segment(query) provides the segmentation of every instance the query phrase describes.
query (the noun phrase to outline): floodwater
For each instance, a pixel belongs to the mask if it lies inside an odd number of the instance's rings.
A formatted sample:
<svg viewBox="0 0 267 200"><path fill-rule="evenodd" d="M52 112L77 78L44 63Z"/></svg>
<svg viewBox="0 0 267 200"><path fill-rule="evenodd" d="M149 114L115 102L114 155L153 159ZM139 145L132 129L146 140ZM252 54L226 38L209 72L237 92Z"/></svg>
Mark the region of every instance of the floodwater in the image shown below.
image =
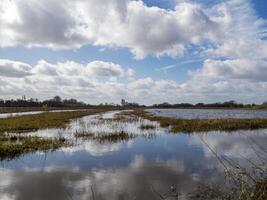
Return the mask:
<svg viewBox="0 0 267 200"><path fill-rule="evenodd" d="M209 119L230 118L240 118L244 119L255 118L267 118L267 110L255 110L227 109L147 109L147 111L159 116L176 118L189 119Z"/></svg>
<svg viewBox="0 0 267 200"><path fill-rule="evenodd" d="M160 199L159 194L163 196L170 194L175 190L179 193L179 199L188 199L188 195L201 183L223 183L225 173L224 168L216 157L226 157L245 167L250 167L252 161L255 165L262 160L258 153L266 148L267 138L267 129L251 131L240 131L228 133L224 132L213 132L193 134L173 134L167 129L160 128L156 122L152 122L138 118L134 120L113 120L118 111L86 117L72 121L65 129L50 129L42 130L28 134L46 137L65 137L74 141L76 145L55 151L31 153L9 161L0 161L0 200L12 199L21 200L65 200L69 199L86 200L93 199L100 200L139 199L137 200ZM137 136L129 140L119 141L99 141L91 139L75 138L76 133L90 133L96 135L109 134L114 132L126 132ZM151 125L156 129L141 130L140 125ZM214 149L218 154L214 155L209 149Z"/></svg>

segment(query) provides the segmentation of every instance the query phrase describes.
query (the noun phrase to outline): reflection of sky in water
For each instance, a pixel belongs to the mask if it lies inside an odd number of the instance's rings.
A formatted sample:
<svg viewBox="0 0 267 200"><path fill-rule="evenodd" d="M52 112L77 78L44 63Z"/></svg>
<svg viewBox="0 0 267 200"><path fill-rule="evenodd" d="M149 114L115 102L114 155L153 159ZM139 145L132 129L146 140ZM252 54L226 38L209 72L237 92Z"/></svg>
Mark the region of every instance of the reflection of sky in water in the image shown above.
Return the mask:
<svg viewBox="0 0 267 200"><path fill-rule="evenodd" d="M146 110L156 115L167 117L181 118L188 119L198 119L196 118L205 119L228 118L267 118L267 111L265 110L254 110L224 109L174 109L148 109Z"/></svg>
<svg viewBox="0 0 267 200"><path fill-rule="evenodd" d="M0 162L1 166L0 173L0 200L7 199L20 199L24 200L37 199L88 199L92 198L92 187L94 192L96 199L156 199L155 193L151 191L151 187L162 194L170 192L170 187L174 186L180 191L181 195L180 199L185 199L185 193L192 191L198 181L214 181L224 177L224 170L217 160L201 140L201 138L205 141L217 152L219 156L226 156L237 161L241 162L244 166L248 164L244 158L249 159L255 162L260 161L254 153L262 148L266 148L267 136L267 130L247 131L242 131L230 133L214 132L188 135L184 134L164 134L164 129L157 129L157 134L151 138L138 137L132 140L113 143L109 142L102 143L92 140L87 140L72 148L64 148L53 152L28 154L15 160L10 161ZM79 121L72 122L79 124Z"/></svg>
<svg viewBox="0 0 267 200"><path fill-rule="evenodd" d="M124 132L135 135L140 135L159 134L164 132L165 130L159 127L159 125L157 122L153 122L139 118L132 120L121 122L117 120L111 120L115 115L121 111L114 111L98 115L86 116L82 118L73 121L64 129L49 129L41 130L34 132L28 134L35 135L43 137L64 137L70 139L74 139L75 133L92 133L96 135L108 134L118 132ZM141 130L140 127L142 125L152 125L156 127L156 129L150 130Z"/></svg>

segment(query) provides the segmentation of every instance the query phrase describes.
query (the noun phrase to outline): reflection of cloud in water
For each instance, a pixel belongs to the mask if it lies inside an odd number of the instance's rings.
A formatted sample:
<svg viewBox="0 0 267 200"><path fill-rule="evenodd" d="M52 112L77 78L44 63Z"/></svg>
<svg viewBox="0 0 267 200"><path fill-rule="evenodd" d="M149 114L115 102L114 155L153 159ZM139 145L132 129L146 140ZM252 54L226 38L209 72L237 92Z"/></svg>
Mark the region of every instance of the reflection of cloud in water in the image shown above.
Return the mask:
<svg viewBox="0 0 267 200"><path fill-rule="evenodd" d="M104 154L113 152L118 151L121 149L124 143L125 142L112 143L108 142L104 143L100 143L96 141L92 140L88 140L90 141L85 141L80 144L73 147L68 147L60 149L65 153L69 154L73 154L79 151L84 151L94 156L100 156Z"/></svg>
<svg viewBox="0 0 267 200"><path fill-rule="evenodd" d="M239 161L244 156L248 158L255 157L253 150L249 147L251 145L259 149L255 143L265 147L267 140L266 130L259 130L257 131L242 131L230 133L218 132L212 132L204 134L194 134L190 135L184 134L161 134L151 140L142 138L117 143L107 142L100 143L95 140L85 140L77 139L77 146L66 148L46 154L33 154L32 157L28 155L23 158L2 164L11 164L12 169L18 167L17 171L13 171L6 169L0 169L0 200L9 199L19 199L23 200L36 199L55 199L59 200L64 199L92 199L91 185L93 188L97 200L106 199L110 200L115 199L155 199L157 198L151 190L151 184L159 193L164 194L170 192L170 186L174 186L184 193L188 191L192 191L197 181L217 181L223 175L224 171L220 164L200 138L201 137L221 156L227 156ZM61 134L72 137L76 130L94 130L107 132L111 130L120 129L121 125L114 121L108 125L103 125L91 122L97 118L90 116L78 120L74 120L65 130L60 128ZM58 129L49 130L43 130L43 133L48 132L52 136L58 133ZM141 124L129 122L136 127L132 131L142 133L138 127ZM158 129L158 133L164 133L164 130ZM25 167L28 161L30 167ZM69 166L64 169L60 166Z"/></svg>
<svg viewBox="0 0 267 200"><path fill-rule="evenodd" d="M267 139L267 129L263 130L243 131L237 131L233 133L219 132L211 132L204 134L197 134L191 135L189 141L192 145L196 145L201 146L205 153L206 157L214 156L209 149L203 142L201 138L220 156L227 156L231 158L244 158L251 159L255 158L255 150L260 152L261 151L260 147L266 147Z"/></svg>
<svg viewBox="0 0 267 200"><path fill-rule="evenodd" d="M136 156L127 168L119 168L115 169L111 168L107 170L98 170L89 172L69 169L65 168L60 169L51 167L48 169L40 172L27 170L22 172L19 172L8 170L3 171L0 175L1 180L6 180L4 184L2 181L0 191L2 195L8 197L14 195L14 199L27 200L32 199L47 200L76 199L87 200L92 198L91 185L93 188L96 199L106 199L110 200L123 199L152 199L157 198L151 188L152 185L158 193L165 194L170 192L170 187L175 186L183 194L193 189L196 183L191 175L183 171L183 167L179 168L180 163L175 163L175 161L166 161L160 160L156 161L147 161L141 156Z"/></svg>
<svg viewBox="0 0 267 200"><path fill-rule="evenodd" d="M86 116L76 120L72 120L70 124L69 123L65 129L56 128L58 129L49 129L39 130L35 132L29 133L30 135L53 138L54 137L62 137L70 139L75 139L75 133L88 133L96 135L111 134L111 133L124 132L130 134L136 135L140 135L159 134L164 132L164 129L160 128L159 124L156 122L152 122L148 120L140 118L137 118L133 120L125 121L116 120L112 120L120 111L112 111L106 113L88 116ZM152 130L144 130L140 129L140 125L151 125L157 127Z"/></svg>

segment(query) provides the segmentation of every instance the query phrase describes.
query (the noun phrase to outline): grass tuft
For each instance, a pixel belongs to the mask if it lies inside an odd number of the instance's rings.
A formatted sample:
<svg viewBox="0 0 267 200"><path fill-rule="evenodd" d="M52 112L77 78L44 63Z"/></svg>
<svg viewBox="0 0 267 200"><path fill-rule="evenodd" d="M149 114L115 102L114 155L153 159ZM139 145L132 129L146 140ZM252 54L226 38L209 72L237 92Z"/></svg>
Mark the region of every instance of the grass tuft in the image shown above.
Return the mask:
<svg viewBox="0 0 267 200"><path fill-rule="evenodd" d="M148 125L142 124L140 127L141 130L149 130L156 129L156 126L152 125Z"/></svg>
<svg viewBox="0 0 267 200"><path fill-rule="evenodd" d="M129 140L135 138L136 136L132 134L129 134L123 131L119 132L118 132L107 134L99 135L94 137L94 139L99 141L100 142L115 142Z"/></svg>

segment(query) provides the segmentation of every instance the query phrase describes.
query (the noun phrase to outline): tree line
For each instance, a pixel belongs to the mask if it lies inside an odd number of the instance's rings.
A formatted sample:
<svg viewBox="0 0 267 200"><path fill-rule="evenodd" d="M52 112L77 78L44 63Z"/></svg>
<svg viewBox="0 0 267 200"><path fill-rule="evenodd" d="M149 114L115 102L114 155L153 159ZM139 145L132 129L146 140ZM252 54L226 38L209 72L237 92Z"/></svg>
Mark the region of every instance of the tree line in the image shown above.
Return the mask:
<svg viewBox="0 0 267 200"><path fill-rule="evenodd" d="M236 102L232 100L230 101L223 102L209 103L200 103L192 104L188 103L170 104L166 102L161 104L155 104L151 107L156 108L234 108L267 108L267 102L265 102L259 105L260 104L244 104Z"/></svg>
<svg viewBox="0 0 267 200"><path fill-rule="evenodd" d="M234 101L230 101L213 103L199 103L195 104L185 103L169 104L171 103L166 102L159 104L155 104L150 106L140 105L136 103L125 103L120 105L112 103L103 103L96 105L87 104L81 101L72 98L70 99L63 99L59 96L56 96L51 99L40 101L37 99L32 98L28 99L24 97L21 99L14 99L6 100L0 99L0 107L70 107L83 108L106 107L112 107L135 108L267 108L267 101L259 105L255 104L246 104L238 103Z"/></svg>

